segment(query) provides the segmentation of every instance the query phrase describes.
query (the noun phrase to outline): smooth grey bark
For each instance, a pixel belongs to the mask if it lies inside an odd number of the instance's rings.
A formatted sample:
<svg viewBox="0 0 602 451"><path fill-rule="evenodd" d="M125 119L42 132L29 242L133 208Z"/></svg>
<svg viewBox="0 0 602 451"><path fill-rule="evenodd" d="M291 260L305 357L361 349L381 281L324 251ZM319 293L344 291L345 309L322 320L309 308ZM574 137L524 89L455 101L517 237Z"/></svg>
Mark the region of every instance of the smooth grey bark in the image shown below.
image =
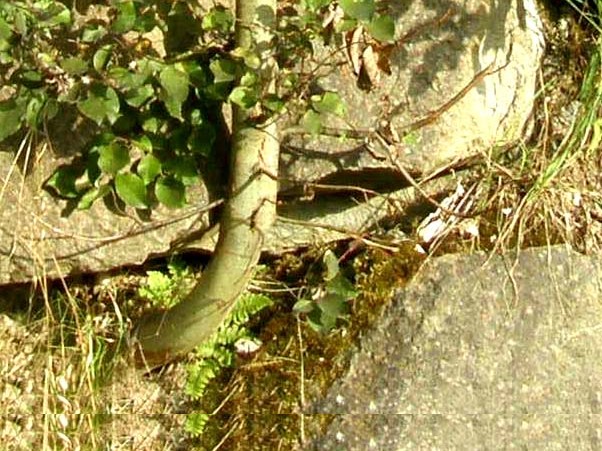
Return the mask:
<svg viewBox="0 0 602 451"><path fill-rule="evenodd" d="M136 331L138 361L150 368L159 366L197 346L214 333L234 306L237 298L247 285L259 257L266 231L272 226L276 215L277 175L279 156L279 143L275 121L271 120L261 125L253 124L248 111L234 106L229 192L220 223L220 235L212 260L202 274L198 283L186 299L163 314L151 317L142 322ZM272 31L275 27L276 0L237 0L236 5L236 47L259 50L262 62L259 72L260 78L267 88L272 89L275 66L270 50Z"/></svg>

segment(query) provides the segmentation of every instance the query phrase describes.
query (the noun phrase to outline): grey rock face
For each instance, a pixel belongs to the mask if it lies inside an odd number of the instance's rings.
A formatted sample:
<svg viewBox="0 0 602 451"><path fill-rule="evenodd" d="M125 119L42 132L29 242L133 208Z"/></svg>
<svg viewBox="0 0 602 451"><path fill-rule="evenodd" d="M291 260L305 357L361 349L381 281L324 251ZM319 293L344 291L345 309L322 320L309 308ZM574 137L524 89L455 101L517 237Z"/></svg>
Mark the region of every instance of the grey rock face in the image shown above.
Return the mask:
<svg viewBox="0 0 602 451"><path fill-rule="evenodd" d="M492 145L513 142L520 138L532 110L536 81L536 71L543 53L542 26L533 0L461 1L452 0L391 2L391 13L396 19L397 41L389 55L391 75L381 74L380 81L373 84L370 90L358 88L358 78L341 51L334 56L329 48L317 50L336 69L318 81L319 89L337 91L349 106L349 117L329 124L342 130L384 130L385 135L397 134L400 140L390 152L377 142L367 147L364 138L342 140L338 137L290 141L283 149L283 171L291 184L317 180L326 177L339 181L336 174L347 171L347 176L369 168L395 170L394 160L404 165L409 172L423 174L441 166L489 149ZM362 37L357 37L358 46L365 48Z"/></svg>
<svg viewBox="0 0 602 451"><path fill-rule="evenodd" d="M516 255L494 256L488 261L485 255L450 255L429 261L410 284L396 294L395 302L372 333L365 337L347 375L333 387L325 399L313 407L312 413L333 413L338 415L325 435L315 442L316 449L377 450L456 450L527 449L531 450L602 449L602 260L577 254L562 247L528 249Z"/></svg>
<svg viewBox="0 0 602 451"><path fill-rule="evenodd" d="M13 163L14 156L10 153L0 151L0 236L0 284L20 282L48 277L55 278L75 273L102 271L128 264L141 264L151 255L165 253L183 236L207 227L208 221L207 212L199 211L196 205L174 212L161 207L147 220L138 217L132 210L122 215L110 210L101 202L95 203L89 211L74 211L65 217L65 202L57 199L41 189L42 184L52 173L58 162L49 156L48 152L38 158L36 165L23 180L20 168ZM197 194L199 205L207 204L207 191L199 186Z"/></svg>
<svg viewBox="0 0 602 451"><path fill-rule="evenodd" d="M384 119L390 122L389 132L393 129L402 139L392 147L393 156L375 141L368 148L363 139L284 139L281 162L281 192L297 192L307 182L361 186L376 190L395 190L407 185L395 164L403 164L412 173L426 173L436 167L485 149L496 142L517 140L531 110L536 70L542 51L539 22L531 0L501 0L489 2L451 0L392 3L399 42L390 54L392 75L383 75L370 92L357 88L357 78L348 64L319 80L320 89L337 90L349 106L348 123L333 121L331 128L378 129ZM22 168L12 166L14 152L0 152L0 285L74 273L106 271L119 266L137 264L154 255L162 255L181 248L211 250L215 240L215 229L208 234L209 215L202 209L209 200L219 197L209 182L200 187L192 206L182 211L157 210L150 218L114 214L99 202L89 211L64 214L65 205L40 190L41 185L65 158L85 146L92 133L73 131L71 120L65 115L58 139L52 142L55 151L38 149L33 170L24 178ZM280 214L288 218L313 222L321 227L309 229L280 220L266 242L266 250L276 252L295 247L325 242L342 237L341 229L360 234L379 220L390 206L378 209L379 198L357 210L355 201L321 201L318 195L314 202L292 200L282 207ZM431 117L436 119L412 131L418 120ZM416 195L411 191L396 193L397 198L412 198ZM493 71L486 76L478 78L488 67Z"/></svg>

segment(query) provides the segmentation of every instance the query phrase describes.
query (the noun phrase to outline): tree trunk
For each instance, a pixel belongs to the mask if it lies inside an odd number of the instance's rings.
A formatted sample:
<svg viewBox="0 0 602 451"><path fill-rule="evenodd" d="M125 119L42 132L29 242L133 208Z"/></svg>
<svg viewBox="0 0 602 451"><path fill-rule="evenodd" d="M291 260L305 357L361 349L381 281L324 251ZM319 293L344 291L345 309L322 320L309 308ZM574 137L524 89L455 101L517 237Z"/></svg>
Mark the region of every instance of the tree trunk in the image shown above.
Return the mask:
<svg viewBox="0 0 602 451"><path fill-rule="evenodd" d="M159 366L199 345L214 333L233 307L238 297L245 288L259 258L265 233L272 225L276 217L277 174L279 155L279 144L275 122L271 119L262 125L252 124L248 111L234 106L229 191L220 223L220 235L212 260L202 274L198 283L186 299L163 314L147 318L138 328L136 334L139 348L137 354L139 362L151 368ZM276 0L237 0L236 5L236 46L242 48L254 49L260 52L262 63L259 73L262 83L272 85L275 65L270 53L272 33L275 27Z"/></svg>

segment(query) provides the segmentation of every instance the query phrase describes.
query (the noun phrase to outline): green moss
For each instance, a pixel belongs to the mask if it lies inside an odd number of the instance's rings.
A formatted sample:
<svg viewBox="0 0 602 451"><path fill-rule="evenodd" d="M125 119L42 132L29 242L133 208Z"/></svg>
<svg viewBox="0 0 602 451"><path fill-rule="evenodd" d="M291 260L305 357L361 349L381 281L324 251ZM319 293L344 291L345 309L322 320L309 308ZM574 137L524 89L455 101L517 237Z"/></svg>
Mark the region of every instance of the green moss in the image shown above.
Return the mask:
<svg viewBox="0 0 602 451"><path fill-rule="evenodd" d="M211 412L227 398L218 415L214 416L207 427L207 432L197 444L198 449L211 449L229 433L223 445L226 449L292 449L301 438L301 384L303 379L306 405L327 391L334 381L344 374L361 337L382 314L383 308L391 302L393 289L401 286L409 280L424 260L424 256L416 251L413 243L407 242L394 254L377 249L369 249L357 256L345 270L354 276L359 296L353 302L349 323L327 335L317 334L305 322L300 323L291 311L295 298L282 298L270 311L265 322L256 326L261 330L260 338L264 345L253 358L239 358L235 370L228 375L228 382L224 385L225 378L220 378L221 383L213 385L203 403L204 411ZM312 279L323 251L314 251L305 255L287 255L272 265L284 279L293 274L296 279ZM333 415L304 415L304 428L308 433L323 430L333 419ZM301 375L299 328L300 326L304 353L304 371Z"/></svg>

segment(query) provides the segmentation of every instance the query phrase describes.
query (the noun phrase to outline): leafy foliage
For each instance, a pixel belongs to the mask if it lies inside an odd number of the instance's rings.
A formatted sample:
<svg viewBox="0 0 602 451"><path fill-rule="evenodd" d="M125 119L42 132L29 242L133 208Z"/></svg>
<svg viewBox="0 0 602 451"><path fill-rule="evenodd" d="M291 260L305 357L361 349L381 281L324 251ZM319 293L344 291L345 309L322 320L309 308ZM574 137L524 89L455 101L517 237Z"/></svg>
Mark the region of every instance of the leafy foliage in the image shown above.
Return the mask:
<svg viewBox="0 0 602 451"><path fill-rule="evenodd" d="M379 12L381 8L375 0L340 0L337 5L345 14L335 28L325 25L324 18L338 3L327 0L303 0L301 14L290 7L281 8L273 51L280 67L273 80L261 80L257 73L262 60L256 48L233 48L233 14L221 5L207 10L183 1L170 2L125 0L91 5L85 13L75 14L58 0L17 0L0 4L0 142L28 127L35 131L65 108L74 106L80 115L98 127L98 136L78 158L89 162L85 171L73 165L63 165L47 180L46 187L60 197L73 200L79 209L90 208L96 201L111 193L132 208L149 209L161 204L173 209L187 205L187 190L199 181L198 170L210 161L219 127L217 115L224 101L253 112L252 117L259 121L272 115L285 113L291 101L306 111L298 116L308 133L319 134L327 114L346 115L346 108L338 94L331 92L309 98L304 97L305 81L299 76L297 62L313 55L312 39L332 40L334 33L362 23L377 40L391 40L395 31L392 18ZM277 94L266 94L266 86L275 81Z"/></svg>
<svg viewBox="0 0 602 451"><path fill-rule="evenodd" d="M181 301L194 285L194 275L182 260L174 259L167 264L167 274L160 271L147 271L146 283L137 290L140 297L149 301L156 307L168 308L176 304Z"/></svg>
<svg viewBox="0 0 602 451"><path fill-rule="evenodd" d="M349 314L349 306L348 302L357 296L357 293L349 280L341 273L337 258L333 252L329 250L324 253L323 262L325 267L324 284L316 289L312 299L301 299L297 301L293 309L297 313L304 314L307 319L309 325L318 332L322 333L326 333L335 328L338 320L343 319Z"/></svg>

